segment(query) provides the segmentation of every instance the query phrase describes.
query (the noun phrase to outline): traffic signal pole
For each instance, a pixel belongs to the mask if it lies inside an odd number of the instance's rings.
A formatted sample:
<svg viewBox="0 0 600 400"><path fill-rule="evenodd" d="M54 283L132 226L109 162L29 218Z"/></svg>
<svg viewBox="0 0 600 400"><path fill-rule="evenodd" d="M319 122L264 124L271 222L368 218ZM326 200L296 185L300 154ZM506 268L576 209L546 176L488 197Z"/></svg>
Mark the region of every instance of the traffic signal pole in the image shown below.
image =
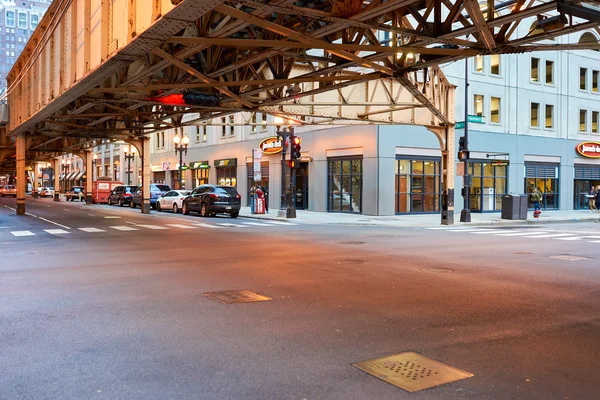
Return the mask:
<svg viewBox="0 0 600 400"><path fill-rule="evenodd" d="M464 152L465 156L463 157L464 167L463 177L464 195L464 206L460 216L460 222L471 222L470 203L470 184L471 186L469 171L468 167L469 163L468 131L468 89L469 85L468 80L468 58L465 58L465 79L464 112Z"/></svg>
<svg viewBox="0 0 600 400"><path fill-rule="evenodd" d="M294 198L296 174L296 161L294 157L294 144L295 142L294 127L290 125L289 129L290 147L290 177L289 188L288 203L288 207L286 211L286 218L296 218L296 212Z"/></svg>

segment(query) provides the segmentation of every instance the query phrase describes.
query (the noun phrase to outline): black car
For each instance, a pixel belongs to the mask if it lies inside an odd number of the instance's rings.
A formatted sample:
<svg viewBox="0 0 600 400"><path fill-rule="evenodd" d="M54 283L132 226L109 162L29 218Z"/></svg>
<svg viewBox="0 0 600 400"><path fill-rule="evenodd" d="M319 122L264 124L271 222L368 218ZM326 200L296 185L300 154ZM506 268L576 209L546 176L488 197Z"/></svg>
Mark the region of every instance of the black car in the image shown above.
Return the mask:
<svg viewBox="0 0 600 400"><path fill-rule="evenodd" d="M79 202L85 200L85 190L83 187L79 186L74 186L66 192L66 201L70 201L68 200L75 201L76 198Z"/></svg>
<svg viewBox="0 0 600 400"><path fill-rule="evenodd" d="M171 190L170 186L163 184L150 184L150 203L152 208L156 210L156 203L159 198ZM129 204L131 208L134 208L141 205L142 201L142 186L140 186L134 194Z"/></svg>
<svg viewBox="0 0 600 400"><path fill-rule="evenodd" d="M127 204L129 205L132 198L138 187L137 186L121 185L115 187L111 192L108 197L108 205L118 204L120 206Z"/></svg>
<svg viewBox="0 0 600 400"><path fill-rule="evenodd" d="M233 219L238 217L241 204L241 197L235 188L230 186L202 185L195 188L190 195L183 200L182 209L183 214L188 214L192 211L199 212L203 217L216 215L218 213L228 213Z"/></svg>

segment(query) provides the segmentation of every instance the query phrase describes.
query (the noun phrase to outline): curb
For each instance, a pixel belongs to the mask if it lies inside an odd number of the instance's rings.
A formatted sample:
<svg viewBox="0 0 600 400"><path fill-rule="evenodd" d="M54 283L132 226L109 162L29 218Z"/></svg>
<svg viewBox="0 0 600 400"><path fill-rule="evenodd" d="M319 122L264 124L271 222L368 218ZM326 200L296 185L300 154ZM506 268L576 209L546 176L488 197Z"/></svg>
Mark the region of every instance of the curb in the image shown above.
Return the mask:
<svg viewBox="0 0 600 400"><path fill-rule="evenodd" d="M287 219L288 218L268 217L261 217L249 215L240 215L237 217L242 218L257 220L267 220L283 222L292 222ZM291 219L294 220L298 220L296 219Z"/></svg>

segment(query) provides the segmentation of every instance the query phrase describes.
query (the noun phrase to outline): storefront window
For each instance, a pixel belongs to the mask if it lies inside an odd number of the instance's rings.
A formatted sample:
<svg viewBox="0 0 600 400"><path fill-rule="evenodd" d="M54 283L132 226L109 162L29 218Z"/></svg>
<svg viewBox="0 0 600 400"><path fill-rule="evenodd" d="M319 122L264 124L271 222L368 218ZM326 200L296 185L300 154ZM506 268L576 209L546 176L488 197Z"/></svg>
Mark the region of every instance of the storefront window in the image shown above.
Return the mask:
<svg viewBox="0 0 600 400"><path fill-rule="evenodd" d="M362 159L352 159L328 159L328 211L340 212L357 213L362 212Z"/></svg>
<svg viewBox="0 0 600 400"><path fill-rule="evenodd" d="M237 187L237 167L222 167L217 169L217 181L218 185L221 185Z"/></svg>
<svg viewBox="0 0 600 400"><path fill-rule="evenodd" d="M256 189L262 186L269 192L269 165L268 161L260 162L261 170L261 180L257 181L254 180L253 166L252 163L247 163L248 192L247 201L248 206L250 206L253 197L255 193Z"/></svg>
<svg viewBox="0 0 600 400"><path fill-rule="evenodd" d="M196 187L202 185L208 184L209 170L210 169L204 168L202 169L197 169L193 170L194 182L194 187Z"/></svg>
<svg viewBox="0 0 600 400"><path fill-rule="evenodd" d="M469 171L473 176L473 182L470 195L470 209L475 212L492 211L496 211L501 210L501 197L507 193L507 167L503 165L494 165L490 159L489 161L474 161L469 163Z"/></svg>
<svg viewBox="0 0 600 400"><path fill-rule="evenodd" d="M540 203L542 209L559 209L559 185L558 172L559 166L554 164L525 164L525 193L532 193L536 186L542 193L543 197L541 204ZM531 199L529 199L529 208L533 208L533 203Z"/></svg>
<svg viewBox="0 0 600 400"><path fill-rule="evenodd" d="M441 182L440 171L440 161L437 159L422 159L414 160L400 159L396 160L396 202L395 209L396 213L440 212L440 186Z"/></svg>

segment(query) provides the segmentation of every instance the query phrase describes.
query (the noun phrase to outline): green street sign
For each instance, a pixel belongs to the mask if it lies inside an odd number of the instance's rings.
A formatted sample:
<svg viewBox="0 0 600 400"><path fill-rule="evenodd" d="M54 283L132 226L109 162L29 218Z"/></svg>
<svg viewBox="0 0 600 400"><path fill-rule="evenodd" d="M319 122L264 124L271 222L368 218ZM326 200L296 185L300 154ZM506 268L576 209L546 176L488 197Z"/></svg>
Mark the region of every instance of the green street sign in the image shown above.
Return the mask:
<svg viewBox="0 0 600 400"><path fill-rule="evenodd" d="M469 123L475 123L484 124L485 122L485 117L476 115L468 115L467 119ZM464 129L465 123L464 121L460 121L455 123L455 129Z"/></svg>

